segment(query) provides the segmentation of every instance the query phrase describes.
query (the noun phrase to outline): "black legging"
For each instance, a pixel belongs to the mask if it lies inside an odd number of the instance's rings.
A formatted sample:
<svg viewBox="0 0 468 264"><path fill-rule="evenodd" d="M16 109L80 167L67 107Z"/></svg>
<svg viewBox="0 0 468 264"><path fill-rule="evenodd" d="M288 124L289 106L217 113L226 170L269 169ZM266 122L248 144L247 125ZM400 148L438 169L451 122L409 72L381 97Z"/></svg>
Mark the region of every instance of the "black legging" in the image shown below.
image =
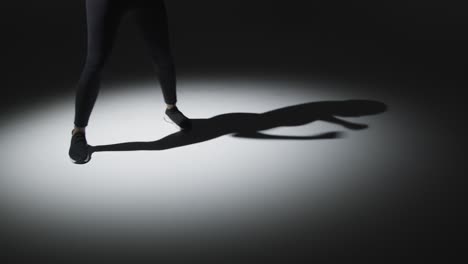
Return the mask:
<svg viewBox="0 0 468 264"><path fill-rule="evenodd" d="M87 42L87 52L86 61L79 80L77 87L75 106L75 115L74 124L78 127L86 127L97 97L100 86L100 75L105 63L108 58L113 46L117 29L122 17L129 11L133 19L140 30L149 48L152 60L159 71L158 79L161 87L165 103L170 104L175 104L177 100L176 95L176 76L174 63L170 48L166 9L163 0L86 0Z"/></svg>

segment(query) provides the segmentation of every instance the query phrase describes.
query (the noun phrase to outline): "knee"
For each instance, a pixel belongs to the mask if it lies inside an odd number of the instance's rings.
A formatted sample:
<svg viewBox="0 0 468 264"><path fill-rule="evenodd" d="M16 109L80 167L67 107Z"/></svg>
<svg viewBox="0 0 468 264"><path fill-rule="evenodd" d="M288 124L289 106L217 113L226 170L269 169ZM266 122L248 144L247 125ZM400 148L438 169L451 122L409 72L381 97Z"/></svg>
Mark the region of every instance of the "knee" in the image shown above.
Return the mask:
<svg viewBox="0 0 468 264"><path fill-rule="evenodd" d="M98 57L88 57L86 60L84 67L86 71L91 72L97 72L95 73L102 71L102 70L104 67L106 59L105 58L101 56L96 56Z"/></svg>
<svg viewBox="0 0 468 264"><path fill-rule="evenodd" d="M164 72L168 72L175 71L175 65L172 60L162 60L158 63L158 67L160 71Z"/></svg>

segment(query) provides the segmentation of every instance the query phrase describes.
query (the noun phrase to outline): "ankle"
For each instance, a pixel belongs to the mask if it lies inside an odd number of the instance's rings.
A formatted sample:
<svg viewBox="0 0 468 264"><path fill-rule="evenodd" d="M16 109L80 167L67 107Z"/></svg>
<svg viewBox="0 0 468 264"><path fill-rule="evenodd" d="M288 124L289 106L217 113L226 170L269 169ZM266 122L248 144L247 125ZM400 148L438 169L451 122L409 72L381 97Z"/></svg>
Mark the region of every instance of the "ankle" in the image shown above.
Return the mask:
<svg viewBox="0 0 468 264"><path fill-rule="evenodd" d="M78 132L80 132L84 134L86 133L85 128L83 128L75 127L72 131L72 135L73 135Z"/></svg>

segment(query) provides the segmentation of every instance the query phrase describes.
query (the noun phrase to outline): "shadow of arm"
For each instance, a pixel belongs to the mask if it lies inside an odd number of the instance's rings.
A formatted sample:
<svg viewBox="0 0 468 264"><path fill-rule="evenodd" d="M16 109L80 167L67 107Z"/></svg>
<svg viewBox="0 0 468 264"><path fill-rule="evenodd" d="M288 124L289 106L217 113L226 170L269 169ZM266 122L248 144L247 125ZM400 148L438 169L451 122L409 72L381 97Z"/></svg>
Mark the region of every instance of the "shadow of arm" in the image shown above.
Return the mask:
<svg viewBox="0 0 468 264"><path fill-rule="evenodd" d="M321 118L321 120L335 124L340 125L341 125L346 128L350 129L355 130L365 129L368 128L368 125L356 123L354 123L341 119L338 118L334 116L328 116L330 117Z"/></svg>
<svg viewBox="0 0 468 264"><path fill-rule="evenodd" d="M280 139L299 140L303 140L324 139L331 139L343 137L343 133L338 131L328 132L320 134L309 136L298 136L276 135L271 135L263 133L261 133L257 131L254 131L250 132L245 132L235 133L230 136L235 137L243 138L264 139Z"/></svg>

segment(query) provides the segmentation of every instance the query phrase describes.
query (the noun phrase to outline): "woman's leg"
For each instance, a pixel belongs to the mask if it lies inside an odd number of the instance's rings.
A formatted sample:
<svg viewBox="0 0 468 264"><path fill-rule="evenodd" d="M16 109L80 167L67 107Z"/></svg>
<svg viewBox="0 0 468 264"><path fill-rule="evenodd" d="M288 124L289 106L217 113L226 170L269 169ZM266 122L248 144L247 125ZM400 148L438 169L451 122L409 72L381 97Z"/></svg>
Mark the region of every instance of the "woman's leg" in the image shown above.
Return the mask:
<svg viewBox="0 0 468 264"><path fill-rule="evenodd" d="M100 75L106 61L110 55L118 26L119 25L123 9L122 8L119 1L111 0L86 0L87 41L87 54L85 64L78 82L75 103L75 116L74 120L75 128L82 128L86 127L97 97L100 86Z"/></svg>
<svg viewBox="0 0 468 264"><path fill-rule="evenodd" d="M176 74L174 62L170 47L170 43L167 16L164 1L160 0L141 0L132 13L133 18L141 32L144 39L149 49L155 68L158 72L158 77L162 91L165 103L169 105L175 105L177 101L176 90Z"/></svg>

